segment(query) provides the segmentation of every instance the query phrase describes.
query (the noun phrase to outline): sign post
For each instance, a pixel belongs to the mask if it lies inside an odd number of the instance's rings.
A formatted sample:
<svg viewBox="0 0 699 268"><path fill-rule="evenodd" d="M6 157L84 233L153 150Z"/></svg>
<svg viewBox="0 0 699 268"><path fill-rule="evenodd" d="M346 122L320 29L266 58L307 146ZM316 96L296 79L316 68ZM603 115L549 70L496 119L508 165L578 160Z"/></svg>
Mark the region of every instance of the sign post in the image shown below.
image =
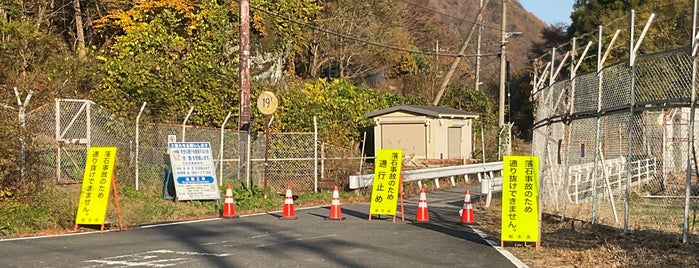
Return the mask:
<svg viewBox="0 0 699 268"><path fill-rule="evenodd" d="M393 215L393 220L395 223L397 204L399 198L401 201L401 209L402 219L404 220L403 200L401 175L402 159L402 149L378 149L376 156L376 164L374 177L372 187L372 194L369 215L370 222L373 214L383 215L381 214Z"/></svg>
<svg viewBox="0 0 699 268"><path fill-rule="evenodd" d="M536 242L536 249L539 249L540 244L539 233L540 224L539 217L538 183L539 177L539 159L535 156L504 156L503 161L503 188L501 226L501 247L504 248L504 241Z"/></svg>
<svg viewBox="0 0 699 268"><path fill-rule="evenodd" d="M257 106L261 113L265 115L267 118L265 125L265 145L264 162L263 185L263 194L264 198L267 198L267 182L268 160L269 134L269 128L274 117L268 116L275 112L278 105L278 100L273 93L268 91L264 91L259 95L257 102Z"/></svg>

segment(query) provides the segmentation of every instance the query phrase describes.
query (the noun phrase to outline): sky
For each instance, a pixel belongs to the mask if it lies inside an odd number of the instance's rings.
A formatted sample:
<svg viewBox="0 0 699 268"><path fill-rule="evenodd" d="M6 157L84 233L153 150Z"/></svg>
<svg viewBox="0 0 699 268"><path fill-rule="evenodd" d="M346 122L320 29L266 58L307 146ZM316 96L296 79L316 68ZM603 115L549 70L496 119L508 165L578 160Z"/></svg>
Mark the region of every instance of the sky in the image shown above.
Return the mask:
<svg viewBox="0 0 699 268"><path fill-rule="evenodd" d="M566 24L571 24L570 16L574 0L519 0L520 4L528 11L532 13L540 19L548 24L552 24L562 22Z"/></svg>

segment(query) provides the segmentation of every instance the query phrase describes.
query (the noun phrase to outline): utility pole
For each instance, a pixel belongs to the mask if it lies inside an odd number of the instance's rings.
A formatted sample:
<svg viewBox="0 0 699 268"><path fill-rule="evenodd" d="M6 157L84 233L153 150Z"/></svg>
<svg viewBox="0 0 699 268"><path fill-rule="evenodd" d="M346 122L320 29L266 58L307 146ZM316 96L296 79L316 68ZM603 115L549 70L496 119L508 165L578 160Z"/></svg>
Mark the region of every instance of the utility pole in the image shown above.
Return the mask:
<svg viewBox="0 0 699 268"><path fill-rule="evenodd" d="M240 82L240 86L239 129L240 133L249 133L250 125L250 85L249 62L250 52L249 39L250 27L249 8L250 10L249 0L240 0L240 47L239 56L240 60L239 64ZM245 168L245 175L247 176L249 168L247 159L248 145L248 139L247 135L239 135L239 178L242 178L240 172L244 166Z"/></svg>
<svg viewBox="0 0 699 268"><path fill-rule="evenodd" d="M439 44L439 40L437 38L436 43L436 45L434 50L435 54L435 63L436 61L435 68L435 77L440 77L442 76L440 68L439 54L442 52L447 51L449 50L440 48ZM433 98L435 97L434 90L435 88L433 87L431 92L430 97ZM436 83L434 86L436 87Z"/></svg>
<svg viewBox="0 0 699 268"><path fill-rule="evenodd" d="M469 31L468 35L458 53L458 57L454 61L443 82L441 85L436 97L433 103L433 107L438 105L445 90L447 86L461 59L461 58L465 56L465 52L471 39L476 27L478 26L475 22ZM486 0L485 5L480 7L477 16L477 20L481 18L484 9L487 4L490 0Z"/></svg>
<svg viewBox="0 0 699 268"><path fill-rule="evenodd" d="M475 82L474 87L475 91L479 91L480 81L481 56L481 52L482 32L483 27L482 24L482 17L478 17L477 24L478 24L477 45L476 59ZM483 0L479 0L479 8L482 9L483 5Z"/></svg>
<svg viewBox="0 0 699 268"><path fill-rule="evenodd" d="M519 32L506 32L507 2L510 0L502 0L502 14L501 37L500 68L500 77L499 100L498 122L499 130L498 141L499 139L499 155L509 155L511 148L511 126L509 123L505 124L505 101L506 83L509 71L506 47L507 41L506 39L512 35L519 35L523 33Z"/></svg>
<svg viewBox="0 0 699 268"><path fill-rule="evenodd" d="M498 125L500 131L504 126L505 122L504 121L505 95L506 66L506 37L507 39L506 26L507 4L508 0L502 0L501 31L501 40L500 63L500 75L499 98Z"/></svg>

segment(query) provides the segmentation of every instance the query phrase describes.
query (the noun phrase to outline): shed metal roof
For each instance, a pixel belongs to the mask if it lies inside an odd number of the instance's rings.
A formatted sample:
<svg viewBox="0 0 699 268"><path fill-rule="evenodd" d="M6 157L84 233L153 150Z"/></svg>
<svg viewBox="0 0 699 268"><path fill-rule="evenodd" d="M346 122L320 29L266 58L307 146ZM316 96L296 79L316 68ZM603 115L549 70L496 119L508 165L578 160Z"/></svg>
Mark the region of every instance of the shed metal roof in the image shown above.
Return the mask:
<svg viewBox="0 0 699 268"><path fill-rule="evenodd" d="M369 112L365 114L365 117L372 118L391 113L396 112L404 112L419 115L421 115L438 118L446 117L459 118L478 118L478 113L471 112L467 112L460 110L444 107L433 106L411 105L400 105L398 106L390 107L385 109Z"/></svg>

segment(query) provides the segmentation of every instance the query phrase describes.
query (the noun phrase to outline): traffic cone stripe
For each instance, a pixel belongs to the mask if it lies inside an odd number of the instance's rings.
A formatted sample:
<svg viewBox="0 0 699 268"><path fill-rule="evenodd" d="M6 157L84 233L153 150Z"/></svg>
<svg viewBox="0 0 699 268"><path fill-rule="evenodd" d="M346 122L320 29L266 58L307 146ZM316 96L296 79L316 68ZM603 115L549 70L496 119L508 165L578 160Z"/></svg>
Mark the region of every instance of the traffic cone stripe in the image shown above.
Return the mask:
<svg viewBox="0 0 699 268"><path fill-rule="evenodd" d="M467 189L465 195L464 203L463 207L462 212L461 222L465 224L474 222L474 216L472 207L471 202L470 191L471 190Z"/></svg>
<svg viewBox="0 0 699 268"><path fill-rule="evenodd" d="M419 200L418 203L418 207L416 217L416 222L428 222L429 220L429 215L427 205L426 196L424 188L422 188L420 194Z"/></svg>
<svg viewBox="0 0 699 268"><path fill-rule="evenodd" d="M286 190L284 206L283 211L283 216L279 219L288 219L293 220L297 219L294 209L292 192L291 190L291 186L287 184L287 188Z"/></svg>
<svg viewBox="0 0 699 268"><path fill-rule="evenodd" d="M335 220L342 220L343 218L341 212L339 196L339 194L337 186L335 186L333 191L333 195L331 203L330 212L328 219Z"/></svg>
<svg viewBox="0 0 699 268"><path fill-rule="evenodd" d="M233 198L232 190L230 185L227 185L226 195L224 201L224 207L222 215L222 217L227 218L237 218L238 216L235 211L235 206Z"/></svg>

